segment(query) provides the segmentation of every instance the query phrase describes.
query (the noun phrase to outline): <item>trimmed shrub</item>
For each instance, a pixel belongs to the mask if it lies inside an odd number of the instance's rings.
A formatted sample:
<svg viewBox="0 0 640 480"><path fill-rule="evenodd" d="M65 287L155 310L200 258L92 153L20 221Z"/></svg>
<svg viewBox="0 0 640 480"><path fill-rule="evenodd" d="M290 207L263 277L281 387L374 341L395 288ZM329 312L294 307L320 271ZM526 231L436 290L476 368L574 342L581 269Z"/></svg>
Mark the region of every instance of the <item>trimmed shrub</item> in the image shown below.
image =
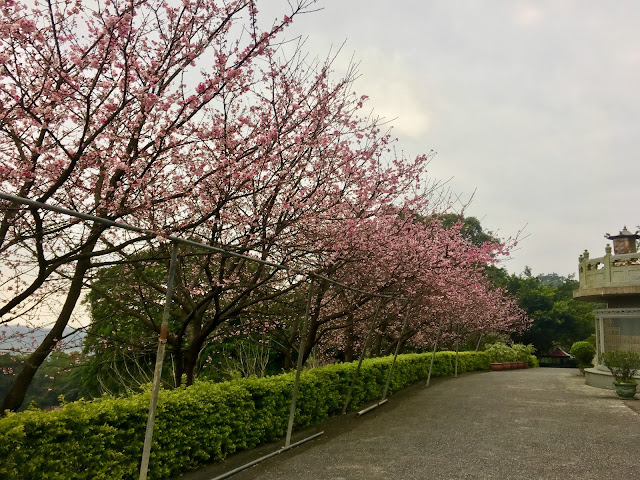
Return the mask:
<svg viewBox="0 0 640 480"><path fill-rule="evenodd" d="M537 359L533 353L536 351L532 344L527 345L521 344L513 344L511 347L503 342L498 342L485 345L485 353L489 358L491 363L520 362L527 362L528 366L532 368L536 368L540 366Z"/></svg>
<svg viewBox="0 0 640 480"><path fill-rule="evenodd" d="M587 341L574 342L571 348L569 354L578 361L578 366L582 374L584 374L584 369L588 368L593 366L592 362L596 352L595 346L591 342Z"/></svg>
<svg viewBox="0 0 640 480"><path fill-rule="evenodd" d="M640 354L630 351L611 351L603 354L602 359L603 364L610 370L617 383L637 383L637 381L633 378L640 369Z"/></svg>
<svg viewBox="0 0 640 480"><path fill-rule="evenodd" d="M0 479L133 479L138 477L150 395L146 393L127 397L103 397L94 400L69 403L55 411L29 410L19 413L10 413L0 421ZM149 478L162 480L204 464L222 460L231 453L283 438L287 427L294 374L289 373L270 377L244 379L220 383L196 382L192 387L160 392L150 460ZM356 367L355 363L331 365L302 373L294 420L295 428L306 427L340 413ZM354 388L350 409L354 410L367 403L381 398L393 357L364 360ZM389 389L389 394L427 378L431 355L431 353L398 355ZM459 352L458 372L489 370L489 358L484 352ZM438 352L435 357L432 376L453 375L454 352Z"/></svg>
<svg viewBox="0 0 640 480"><path fill-rule="evenodd" d="M511 346L512 351L513 351L517 361L522 362L529 362L530 357L532 356L536 349L532 344L525 345L521 343L516 343Z"/></svg>
<svg viewBox="0 0 640 480"><path fill-rule="evenodd" d="M502 342L498 342L494 343L485 345L485 353L489 356L491 363L500 363L513 362L517 361L517 353L509 346Z"/></svg>

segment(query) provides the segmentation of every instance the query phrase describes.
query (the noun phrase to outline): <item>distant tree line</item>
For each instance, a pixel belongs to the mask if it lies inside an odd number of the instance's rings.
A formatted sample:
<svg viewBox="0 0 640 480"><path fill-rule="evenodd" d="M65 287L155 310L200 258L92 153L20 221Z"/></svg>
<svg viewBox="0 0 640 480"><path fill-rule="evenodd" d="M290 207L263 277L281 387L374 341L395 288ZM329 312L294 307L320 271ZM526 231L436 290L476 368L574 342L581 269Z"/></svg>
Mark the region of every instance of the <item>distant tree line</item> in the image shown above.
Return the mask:
<svg viewBox="0 0 640 480"><path fill-rule="evenodd" d="M517 300L518 304L529 316L533 321L529 329L513 336L515 341L534 345L539 356L548 353L558 346L568 352L574 342L585 340L595 333L595 319L593 311L597 306L591 303L574 300L573 293L579 286L579 282L571 276L564 277L555 273L533 276L530 268L526 267L521 275L510 274L503 268L489 267L484 272L495 284L504 288Z"/></svg>

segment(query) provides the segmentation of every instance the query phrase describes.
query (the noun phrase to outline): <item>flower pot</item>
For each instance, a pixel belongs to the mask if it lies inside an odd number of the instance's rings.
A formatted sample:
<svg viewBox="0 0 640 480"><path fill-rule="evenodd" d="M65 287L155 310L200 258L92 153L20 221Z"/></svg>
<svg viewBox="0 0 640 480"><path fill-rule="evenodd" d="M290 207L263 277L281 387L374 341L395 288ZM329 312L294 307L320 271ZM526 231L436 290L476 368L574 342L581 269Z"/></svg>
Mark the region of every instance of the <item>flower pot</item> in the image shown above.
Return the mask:
<svg viewBox="0 0 640 480"><path fill-rule="evenodd" d="M502 363L491 363L490 366L492 371L500 371L504 369L504 364Z"/></svg>
<svg viewBox="0 0 640 480"><path fill-rule="evenodd" d="M636 393L637 385L638 384L634 383L614 382L614 385L616 393L620 399L633 399Z"/></svg>

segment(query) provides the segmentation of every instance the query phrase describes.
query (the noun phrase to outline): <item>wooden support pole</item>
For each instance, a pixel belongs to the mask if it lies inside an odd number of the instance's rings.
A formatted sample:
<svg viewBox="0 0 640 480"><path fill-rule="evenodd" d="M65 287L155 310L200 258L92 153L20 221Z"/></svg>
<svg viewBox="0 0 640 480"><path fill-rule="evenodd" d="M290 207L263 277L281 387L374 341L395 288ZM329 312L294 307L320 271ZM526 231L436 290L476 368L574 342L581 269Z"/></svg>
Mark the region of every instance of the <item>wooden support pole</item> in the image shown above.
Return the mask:
<svg viewBox="0 0 640 480"><path fill-rule="evenodd" d="M147 476L155 417L155 413L159 392L161 377L167 339L168 323L172 298L178 250L179 247L177 242L172 242L172 251L169 269L169 275L163 315L158 344L152 391L147 422L140 469L139 480L146 480Z"/></svg>
<svg viewBox="0 0 640 480"><path fill-rule="evenodd" d="M385 401L388 391L393 371L399 351L403 336L408 322L409 314L409 306L408 301L406 305L406 309L405 317L395 351L394 357L389 371L384 391L381 402Z"/></svg>
<svg viewBox="0 0 640 480"><path fill-rule="evenodd" d="M312 277L309 288L305 315L301 330L301 337L297 362L296 374L293 388L288 426L285 444L285 448L289 447L292 435L295 412L300 376L303 366L303 356L306 345L306 333L310 312L314 282Z"/></svg>
<svg viewBox="0 0 640 480"><path fill-rule="evenodd" d="M458 370L459 350L459 323L457 323L456 328L456 354L455 358L454 377L457 378L458 376Z"/></svg>
<svg viewBox="0 0 640 480"><path fill-rule="evenodd" d="M438 342L442 325L442 318L438 324L438 326L436 338L434 345L434 349L433 350L428 373L428 377L426 383L426 387L429 387L430 383L430 380L434 363L435 356L437 349ZM436 314L433 318L437 318Z"/></svg>
<svg viewBox="0 0 640 480"><path fill-rule="evenodd" d="M382 305L382 301L381 299L375 313L373 320L365 338L365 340L359 359L357 366L351 381L350 385L342 411L342 414L346 414L347 409L352 397L353 389L365 355L369 340L377 324L378 316L380 312Z"/></svg>

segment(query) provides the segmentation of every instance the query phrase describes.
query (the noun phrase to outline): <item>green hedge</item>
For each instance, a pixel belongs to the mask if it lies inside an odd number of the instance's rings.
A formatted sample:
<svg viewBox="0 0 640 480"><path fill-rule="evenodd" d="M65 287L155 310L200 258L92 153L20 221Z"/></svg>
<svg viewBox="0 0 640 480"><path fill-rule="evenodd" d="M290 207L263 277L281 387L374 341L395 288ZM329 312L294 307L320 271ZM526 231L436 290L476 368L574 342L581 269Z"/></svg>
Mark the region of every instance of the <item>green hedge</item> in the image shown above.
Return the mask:
<svg viewBox="0 0 640 480"><path fill-rule="evenodd" d="M124 398L104 397L90 401L72 402L55 411L28 410L20 413L11 413L0 421L0 479L133 479L138 477L139 468L150 396L148 392ZM282 438L286 432L294 373L262 378L251 378L222 383L199 382L190 387L160 393L150 462L149 479L165 479L207 463L223 460L230 453ZM348 362L302 372L295 418L295 428L305 427L336 415L341 411L356 365ZM364 360L349 407L353 410L382 396L392 357ZM431 354L409 354L398 356L390 386L390 393L411 385L427 377ZM489 369L489 358L482 352L460 352L458 372ZM455 352L440 352L436 354L432 376L453 375Z"/></svg>

